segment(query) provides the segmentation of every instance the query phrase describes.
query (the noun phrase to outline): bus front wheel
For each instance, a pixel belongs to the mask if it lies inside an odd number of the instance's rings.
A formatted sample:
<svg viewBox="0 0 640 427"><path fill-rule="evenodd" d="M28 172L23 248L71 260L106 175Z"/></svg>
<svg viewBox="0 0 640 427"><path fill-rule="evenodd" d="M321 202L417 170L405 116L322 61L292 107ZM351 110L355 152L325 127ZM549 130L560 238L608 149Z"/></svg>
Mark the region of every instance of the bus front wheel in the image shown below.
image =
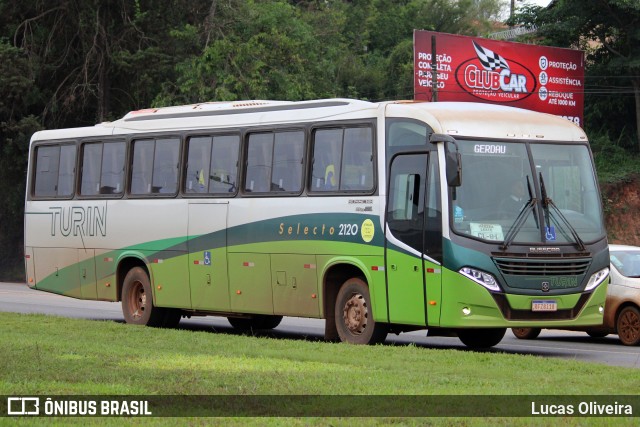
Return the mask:
<svg viewBox="0 0 640 427"><path fill-rule="evenodd" d="M337 331L341 341L353 344L373 344L381 342L385 339L388 331L386 325L376 322L373 317L370 294L368 287L362 278L352 278L344 282L339 291L336 299L335 310L335 320Z"/></svg>
<svg viewBox="0 0 640 427"><path fill-rule="evenodd" d="M541 332L541 328L529 328L524 327L520 328L511 328L513 335L519 339L527 340L531 340L537 338Z"/></svg>
<svg viewBox="0 0 640 427"><path fill-rule="evenodd" d="M150 280L145 270L139 267L134 267L126 275L123 283L122 296L122 308L124 317L126 322L132 324L152 326L162 326L165 321L165 311L158 307L154 306Z"/></svg>
<svg viewBox="0 0 640 427"><path fill-rule="evenodd" d="M458 330L458 336L462 343L471 348L477 349L488 348L495 346L502 340L506 332L506 328L480 328L476 329L464 329Z"/></svg>
<svg viewBox="0 0 640 427"><path fill-rule="evenodd" d="M591 330L587 330L586 332L590 337L595 338L603 338L610 334L606 331L599 330L595 329Z"/></svg>

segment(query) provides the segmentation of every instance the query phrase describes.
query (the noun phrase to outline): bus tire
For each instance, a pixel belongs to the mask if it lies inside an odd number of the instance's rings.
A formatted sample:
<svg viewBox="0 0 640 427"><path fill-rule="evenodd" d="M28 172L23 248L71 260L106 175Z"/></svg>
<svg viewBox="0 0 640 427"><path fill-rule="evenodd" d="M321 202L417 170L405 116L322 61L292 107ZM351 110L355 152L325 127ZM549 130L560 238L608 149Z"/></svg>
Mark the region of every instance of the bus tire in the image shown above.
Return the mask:
<svg viewBox="0 0 640 427"><path fill-rule="evenodd" d="M610 334L606 331L594 329L595 330L587 330L586 333L592 338L603 338Z"/></svg>
<svg viewBox="0 0 640 427"><path fill-rule="evenodd" d="M525 327L521 328L510 328L513 334L516 338L526 340L531 340L537 338L541 332L541 328L528 328Z"/></svg>
<svg viewBox="0 0 640 427"><path fill-rule="evenodd" d="M272 315L255 315L249 318L240 318L228 317L227 319L234 328L235 329L243 331L262 330L268 330L276 328L281 322L284 316Z"/></svg>
<svg viewBox="0 0 640 427"><path fill-rule="evenodd" d="M140 267L133 267L126 275L123 283L122 298L122 308L124 317L126 322L131 324L151 326L163 326L165 319L165 310L154 306L151 286L149 277L144 269Z"/></svg>
<svg viewBox="0 0 640 427"><path fill-rule="evenodd" d="M181 310L173 308L168 308L164 310L166 311L162 326L166 328L176 328L178 325L182 317L182 313Z"/></svg>
<svg viewBox="0 0 640 427"><path fill-rule="evenodd" d="M629 346L634 346L640 344L640 311L635 306L627 306L622 309L618 316L616 321L617 333L622 344Z"/></svg>
<svg viewBox="0 0 640 427"><path fill-rule="evenodd" d="M335 310L335 322L340 340L351 344L373 344L383 342L387 335L388 329L386 324L374 322L370 295L368 287L364 280L360 278L350 278L341 286L336 299Z"/></svg>
<svg viewBox="0 0 640 427"><path fill-rule="evenodd" d="M501 341L506 332L506 328L478 328L476 329L462 329L458 330L458 337L466 346L475 349L481 349L493 347Z"/></svg>

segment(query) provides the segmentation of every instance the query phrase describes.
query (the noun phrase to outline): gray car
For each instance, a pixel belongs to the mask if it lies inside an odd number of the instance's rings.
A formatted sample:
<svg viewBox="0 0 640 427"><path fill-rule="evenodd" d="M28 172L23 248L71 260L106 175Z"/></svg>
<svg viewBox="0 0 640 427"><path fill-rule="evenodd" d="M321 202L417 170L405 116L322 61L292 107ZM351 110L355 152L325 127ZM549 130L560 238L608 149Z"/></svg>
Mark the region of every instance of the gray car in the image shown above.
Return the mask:
<svg viewBox="0 0 640 427"><path fill-rule="evenodd" d="M610 283L608 287L604 314L603 325L596 327L580 329L593 337L603 337L611 333L618 334L620 341L625 345L633 346L640 344L640 247L613 244L609 245L611 266L610 271ZM513 335L521 339L534 339L541 333L541 328L512 328Z"/></svg>

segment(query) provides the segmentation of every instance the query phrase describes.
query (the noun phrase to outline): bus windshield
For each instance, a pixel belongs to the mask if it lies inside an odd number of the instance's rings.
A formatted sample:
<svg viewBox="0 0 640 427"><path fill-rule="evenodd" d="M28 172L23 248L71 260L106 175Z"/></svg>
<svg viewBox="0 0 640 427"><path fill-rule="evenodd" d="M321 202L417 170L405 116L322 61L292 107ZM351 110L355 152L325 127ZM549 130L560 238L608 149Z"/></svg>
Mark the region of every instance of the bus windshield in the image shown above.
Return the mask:
<svg viewBox="0 0 640 427"><path fill-rule="evenodd" d="M459 141L460 151L462 155L462 185L452 191L452 227L454 232L475 239L510 244L580 244L602 238L604 231L596 178L594 174L588 147L584 145L552 144L513 142Z"/></svg>

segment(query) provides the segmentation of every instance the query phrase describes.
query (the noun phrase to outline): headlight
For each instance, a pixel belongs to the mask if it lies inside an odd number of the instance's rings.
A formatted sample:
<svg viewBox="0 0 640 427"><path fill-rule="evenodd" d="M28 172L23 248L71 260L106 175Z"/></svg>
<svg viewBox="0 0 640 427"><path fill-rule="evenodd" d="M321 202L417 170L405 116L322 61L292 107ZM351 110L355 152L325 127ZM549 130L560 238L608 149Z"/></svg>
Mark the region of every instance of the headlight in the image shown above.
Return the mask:
<svg viewBox="0 0 640 427"><path fill-rule="evenodd" d="M482 271L467 267L464 267L458 272L486 288L492 291L500 292L500 288L497 283L494 277L490 274Z"/></svg>
<svg viewBox="0 0 640 427"><path fill-rule="evenodd" d="M589 291L592 290L602 283L608 276L609 274L609 268L605 268L593 274L590 278L585 288L585 291Z"/></svg>

